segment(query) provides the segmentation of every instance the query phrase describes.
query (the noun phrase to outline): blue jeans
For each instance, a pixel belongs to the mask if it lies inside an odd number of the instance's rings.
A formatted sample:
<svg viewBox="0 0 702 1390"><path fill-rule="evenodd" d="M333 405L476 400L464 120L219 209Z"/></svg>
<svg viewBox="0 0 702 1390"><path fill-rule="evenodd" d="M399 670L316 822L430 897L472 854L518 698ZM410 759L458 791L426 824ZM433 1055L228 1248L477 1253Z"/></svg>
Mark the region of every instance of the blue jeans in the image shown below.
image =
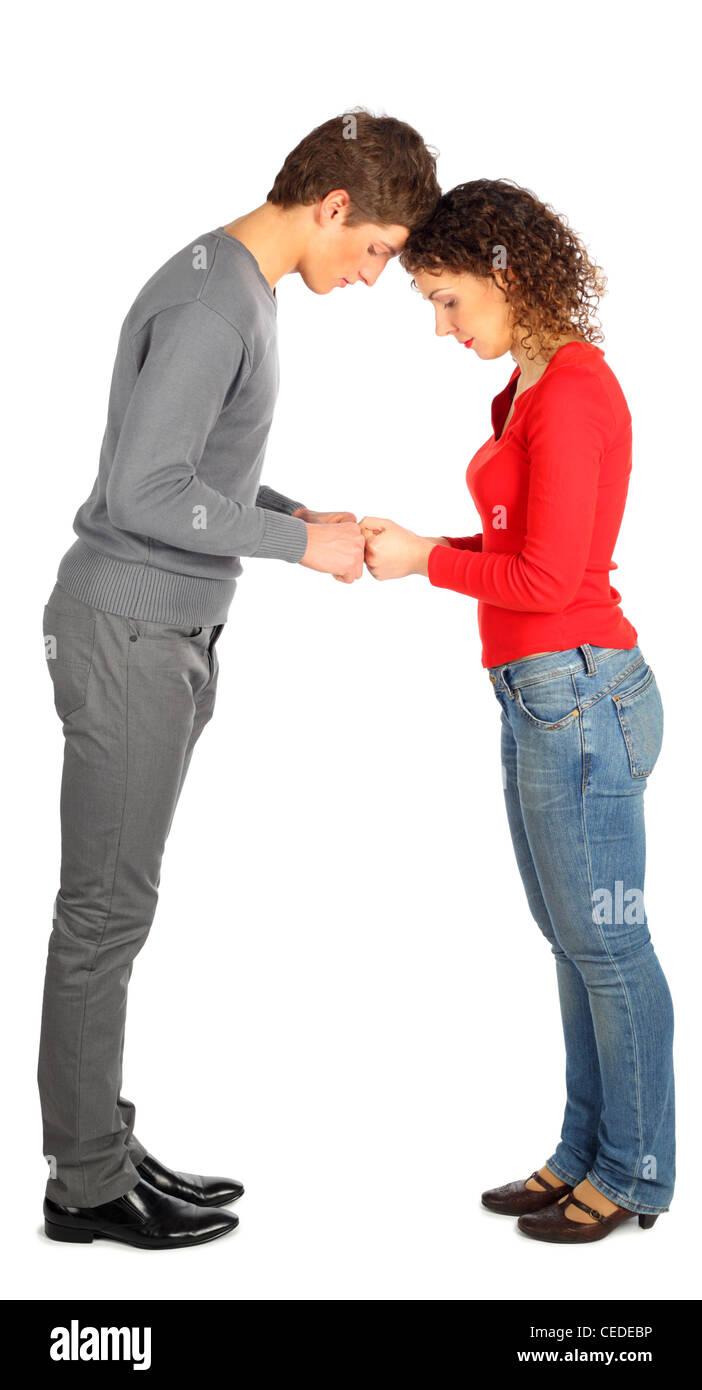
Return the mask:
<svg viewBox="0 0 702 1390"><path fill-rule="evenodd" d="M663 705L655 677L639 648L617 649L585 645L488 668L488 674L501 707L502 778L511 837L531 912L554 954L566 1053L566 1104L560 1142L546 1163L564 1181L574 1185L586 1178L615 1204L641 1214L668 1211L675 1180L673 1006L668 985L652 944L644 907L645 837L643 795L663 742Z"/></svg>

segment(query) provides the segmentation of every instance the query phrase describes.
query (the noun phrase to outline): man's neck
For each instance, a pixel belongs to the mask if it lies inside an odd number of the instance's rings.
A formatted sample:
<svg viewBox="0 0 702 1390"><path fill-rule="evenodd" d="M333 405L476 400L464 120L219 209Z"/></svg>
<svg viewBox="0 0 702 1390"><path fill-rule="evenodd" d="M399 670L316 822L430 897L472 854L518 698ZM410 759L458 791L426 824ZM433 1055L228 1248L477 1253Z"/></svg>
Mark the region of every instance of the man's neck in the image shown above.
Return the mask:
<svg viewBox="0 0 702 1390"><path fill-rule="evenodd" d="M300 209L286 210L269 203L265 203L246 214L222 226L223 230L243 244L253 256L272 290L282 276L296 270L307 236L305 222L300 216Z"/></svg>

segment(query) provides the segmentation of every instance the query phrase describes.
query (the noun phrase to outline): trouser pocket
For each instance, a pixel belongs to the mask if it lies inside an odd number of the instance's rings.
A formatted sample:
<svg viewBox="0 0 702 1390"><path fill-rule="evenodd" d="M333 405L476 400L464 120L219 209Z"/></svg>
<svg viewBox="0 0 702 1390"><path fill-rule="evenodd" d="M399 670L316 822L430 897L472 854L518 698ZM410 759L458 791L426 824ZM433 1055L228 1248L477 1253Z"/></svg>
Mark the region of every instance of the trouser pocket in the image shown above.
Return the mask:
<svg viewBox="0 0 702 1390"><path fill-rule="evenodd" d="M43 628L45 656L53 687L55 708L60 718L64 719L85 705L88 682L92 666L95 634L95 619L88 614L68 613L50 603L44 606L43 619Z"/></svg>
<svg viewBox="0 0 702 1390"><path fill-rule="evenodd" d="M213 680L218 672L219 668L219 662L215 647L223 630L224 624L215 624L212 628L208 647L210 670L210 679Z"/></svg>

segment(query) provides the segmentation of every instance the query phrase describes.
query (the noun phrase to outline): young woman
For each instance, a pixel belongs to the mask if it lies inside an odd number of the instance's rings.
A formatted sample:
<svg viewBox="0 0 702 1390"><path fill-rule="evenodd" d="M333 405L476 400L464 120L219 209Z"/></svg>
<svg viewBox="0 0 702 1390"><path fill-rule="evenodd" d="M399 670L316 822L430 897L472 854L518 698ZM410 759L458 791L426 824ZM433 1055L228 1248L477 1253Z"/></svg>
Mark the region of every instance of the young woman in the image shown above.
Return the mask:
<svg viewBox="0 0 702 1390"><path fill-rule="evenodd" d="M516 365L506 386L492 401L492 434L470 461L465 480L483 522L483 532L467 537L421 537L384 518L363 517L367 567L378 580L423 573L432 584L477 598L482 659L501 710L502 777L509 827L529 906L554 955L566 1050L567 1099L560 1143L532 1176L483 1193L485 1207L517 1217L522 1233L549 1242L585 1243L600 1239L636 1213L645 1229L670 1205L675 1177L673 1041L673 1009L670 993L650 937L643 901L645 850L643 795L663 742L663 707L656 679L609 578L631 472L632 423L624 394L600 347L601 335L590 321L606 280L565 220L513 181L480 179L458 186L442 197L430 221L409 237L399 260L435 311L437 335L450 335L484 361L510 353Z"/></svg>

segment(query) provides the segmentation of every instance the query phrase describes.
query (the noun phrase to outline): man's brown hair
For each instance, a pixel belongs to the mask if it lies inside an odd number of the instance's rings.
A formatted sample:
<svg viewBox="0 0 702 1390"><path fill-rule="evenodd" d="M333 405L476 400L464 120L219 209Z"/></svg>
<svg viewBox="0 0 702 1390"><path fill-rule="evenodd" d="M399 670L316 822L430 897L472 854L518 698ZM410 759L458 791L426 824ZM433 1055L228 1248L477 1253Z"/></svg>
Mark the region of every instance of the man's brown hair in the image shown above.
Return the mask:
<svg viewBox="0 0 702 1390"><path fill-rule="evenodd" d="M288 154L267 197L267 201L284 207L315 204L333 190L341 187L349 193L350 203L344 225L352 227L367 223L404 226L412 230L422 225L430 216L441 194L436 175L437 152L427 147L418 132L409 125L391 116L376 116L361 106L328 120L314 129Z"/></svg>

